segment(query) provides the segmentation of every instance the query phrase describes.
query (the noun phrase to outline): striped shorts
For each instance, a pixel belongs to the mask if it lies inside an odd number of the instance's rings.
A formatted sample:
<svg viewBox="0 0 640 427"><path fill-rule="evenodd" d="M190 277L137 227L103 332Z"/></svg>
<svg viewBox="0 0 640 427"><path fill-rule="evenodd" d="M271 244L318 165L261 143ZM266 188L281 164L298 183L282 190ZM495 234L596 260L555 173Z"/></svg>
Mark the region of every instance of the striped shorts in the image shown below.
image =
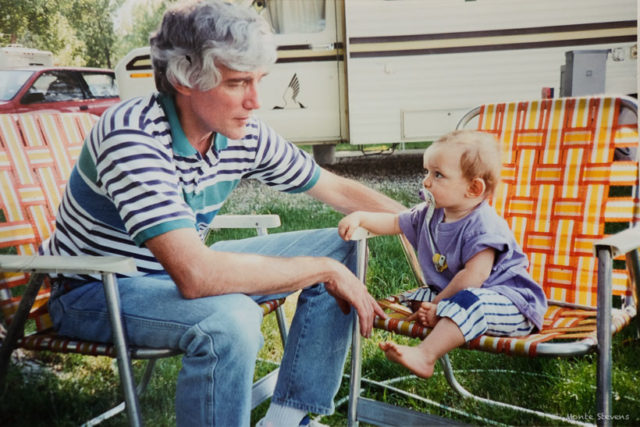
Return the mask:
<svg viewBox="0 0 640 427"><path fill-rule="evenodd" d="M471 288L460 291L452 297L439 301L436 314L441 317L447 317L457 324L464 336L467 342L472 340L483 334L499 336L523 336L529 334L534 328L533 323L526 318L508 298L489 289L481 288ZM403 294L400 299L404 302L415 301L432 301L437 294L427 287L423 287L415 291Z"/></svg>

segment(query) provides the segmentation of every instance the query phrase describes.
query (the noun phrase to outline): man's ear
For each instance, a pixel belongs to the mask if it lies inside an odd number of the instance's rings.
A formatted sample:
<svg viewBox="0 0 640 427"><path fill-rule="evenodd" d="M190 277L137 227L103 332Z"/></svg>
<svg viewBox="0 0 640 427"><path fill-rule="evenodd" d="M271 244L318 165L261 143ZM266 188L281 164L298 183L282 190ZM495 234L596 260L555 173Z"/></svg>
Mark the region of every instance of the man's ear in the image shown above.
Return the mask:
<svg viewBox="0 0 640 427"><path fill-rule="evenodd" d="M485 192L486 188L486 184L484 180L479 177L475 177L469 184L467 191L468 196L473 198L477 197L481 197Z"/></svg>
<svg viewBox="0 0 640 427"><path fill-rule="evenodd" d="M173 85L175 90L180 94L183 95L189 96L191 93L192 89L190 88L176 83L176 84Z"/></svg>

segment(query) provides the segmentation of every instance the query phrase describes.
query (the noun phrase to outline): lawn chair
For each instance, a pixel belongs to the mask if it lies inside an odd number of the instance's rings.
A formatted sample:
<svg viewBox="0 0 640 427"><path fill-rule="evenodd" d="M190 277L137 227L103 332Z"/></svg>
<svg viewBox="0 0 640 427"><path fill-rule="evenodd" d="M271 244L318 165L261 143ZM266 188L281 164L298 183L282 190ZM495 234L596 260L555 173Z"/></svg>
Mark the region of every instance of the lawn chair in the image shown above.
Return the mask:
<svg viewBox="0 0 640 427"><path fill-rule="evenodd" d="M12 351L17 348L117 358L125 402L88 422L91 426L126 409L131 425L141 425L138 397L145 389L157 359L177 355L179 351L171 349L133 348L126 345L120 317L116 274L136 271L133 259L121 257L51 257L37 256L39 243L49 236L55 224L55 216L67 178L80 152L84 138L97 118L88 114L51 114L0 115L0 217L0 284L0 307L8 330L0 351L0 385L4 386L4 382ZM46 308L50 289L47 273L67 272L102 275L114 335L112 344L80 341L56 335ZM280 226L278 215L226 216L220 214L211 226L215 228L255 228L259 234L266 234L268 228ZM277 369L255 383L252 396L253 408L271 396L277 378ZM283 343L286 338L287 328L281 299L262 304L264 314L276 311ZM136 390L129 359L145 359L149 362ZM24 334L27 317L33 320L35 332Z"/></svg>
<svg viewBox="0 0 640 427"><path fill-rule="evenodd" d="M549 306L542 330L526 337L512 338L481 336L466 345L468 349L528 357L547 356L573 357L596 351L598 357L596 394L598 423L611 424L611 336L630 324L636 313L638 291L640 284L638 249L640 245L640 189L638 159L637 101L627 97L594 96L582 98L566 98L484 105L469 112L460 122L458 128L473 128L495 134L503 147L503 164L502 181L492 201L493 207L506 219L530 262L530 272L535 280L542 285L549 300ZM362 421L394 425L422 422L423 415L393 407L360 397L360 345L354 339L349 417L350 426ZM410 337L424 338L430 331L415 323L402 320L409 312L396 295L380 301L390 315L389 320L377 319L374 327ZM545 416L555 421L572 420L475 396L462 387L455 378L449 357L445 356L440 360L449 384L464 397L499 406ZM417 279L423 286L424 282L413 248L403 236L403 247ZM616 295L616 308L612 307L612 295ZM629 114L633 120L620 120ZM364 230L360 238L368 238Z"/></svg>

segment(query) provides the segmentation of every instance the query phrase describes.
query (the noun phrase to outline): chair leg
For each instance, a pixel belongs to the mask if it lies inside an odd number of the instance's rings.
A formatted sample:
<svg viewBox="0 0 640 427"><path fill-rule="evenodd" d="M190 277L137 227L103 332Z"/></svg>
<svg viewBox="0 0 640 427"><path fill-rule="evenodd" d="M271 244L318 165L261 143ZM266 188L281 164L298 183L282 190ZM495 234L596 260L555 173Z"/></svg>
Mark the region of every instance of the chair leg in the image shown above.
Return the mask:
<svg viewBox="0 0 640 427"><path fill-rule="evenodd" d="M130 359L126 343L124 330L120 314L119 294L117 288L114 274L103 274L103 284L113 332L113 339L116 350L119 372L124 393L128 417L131 426L137 427L142 425L141 417L138 398L135 388Z"/></svg>
<svg viewBox="0 0 640 427"><path fill-rule="evenodd" d="M352 327L351 367L350 390L349 396L348 421L349 426L358 426L357 413L358 402L360 395L362 354L361 356L361 338L359 330L359 320L357 316L354 316ZM368 254L367 239L357 240L357 277L364 283L366 283L367 260Z"/></svg>
<svg viewBox="0 0 640 427"><path fill-rule="evenodd" d="M612 298L611 290L612 276L612 255L609 247L597 247L598 264L597 321L597 350L598 354L597 365L597 388L596 392L597 404L597 425L611 426L611 401L612 389L611 366L612 360L611 356L612 330L611 314Z"/></svg>
<svg viewBox="0 0 640 427"><path fill-rule="evenodd" d="M11 322L8 326L7 333L0 349L0 388L4 386L5 381L9 366L11 354L16 347L17 341L23 333L25 324L27 320L30 310L34 303L43 281L44 274L32 274L27 285L16 312Z"/></svg>
<svg viewBox="0 0 640 427"><path fill-rule="evenodd" d="M126 407L126 403L123 401L114 407L93 418L81 425L84 427L89 427L97 425L110 418L124 411ZM145 370L136 389L139 398L145 391L152 376L157 359L148 359Z"/></svg>
<svg viewBox="0 0 640 427"><path fill-rule="evenodd" d="M352 331L351 364L351 372L348 411L348 427L358 426L357 409L361 391L361 369L362 365L361 342L361 338L359 332L359 321L357 316L354 316Z"/></svg>
<svg viewBox="0 0 640 427"><path fill-rule="evenodd" d="M284 310L282 304L276 308L276 313L279 330L283 347L284 349L288 336L288 327L286 318Z"/></svg>
<svg viewBox="0 0 640 427"><path fill-rule="evenodd" d="M252 410L265 401L271 398L275 389L279 372L279 368L277 368L254 383L252 387L252 401L251 408ZM288 324L282 304L275 309L281 339L283 347L285 347L288 335Z"/></svg>
<svg viewBox="0 0 640 427"><path fill-rule="evenodd" d="M145 371L142 376L136 389L136 392L139 398L145 392L148 385L153 374L153 370L154 370L157 359L149 359L146 366Z"/></svg>
<svg viewBox="0 0 640 427"><path fill-rule="evenodd" d="M580 421L567 418L552 414L534 410L502 402L481 397L470 392L461 385L457 380L454 373L449 356L445 355L440 360L444 373L445 377L451 388L464 398L469 398L481 403L537 416L556 421L577 425L588 425Z"/></svg>

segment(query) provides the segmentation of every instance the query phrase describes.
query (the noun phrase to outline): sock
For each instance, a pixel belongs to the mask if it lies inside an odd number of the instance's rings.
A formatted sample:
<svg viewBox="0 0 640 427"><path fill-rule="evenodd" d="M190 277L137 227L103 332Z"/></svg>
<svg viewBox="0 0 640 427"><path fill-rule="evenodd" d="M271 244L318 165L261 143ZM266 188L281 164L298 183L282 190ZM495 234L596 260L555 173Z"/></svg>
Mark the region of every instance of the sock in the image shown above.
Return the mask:
<svg viewBox="0 0 640 427"><path fill-rule="evenodd" d="M262 421L264 426L291 427L298 427L303 418L307 415L307 411L278 404L271 403L267 412L263 420Z"/></svg>

